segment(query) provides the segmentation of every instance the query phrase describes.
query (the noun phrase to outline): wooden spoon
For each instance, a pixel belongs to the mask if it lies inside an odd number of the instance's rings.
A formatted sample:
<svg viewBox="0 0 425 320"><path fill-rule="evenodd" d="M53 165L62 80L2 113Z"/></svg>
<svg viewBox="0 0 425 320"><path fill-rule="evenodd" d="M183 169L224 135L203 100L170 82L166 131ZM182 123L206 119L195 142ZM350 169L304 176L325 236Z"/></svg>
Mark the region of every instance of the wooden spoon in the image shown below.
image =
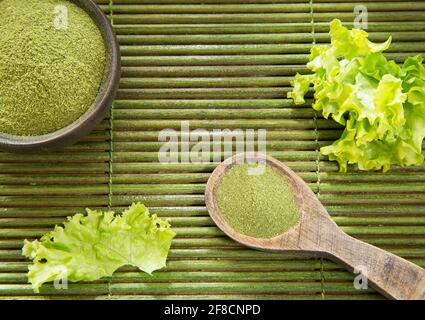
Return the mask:
<svg viewBox="0 0 425 320"><path fill-rule="evenodd" d="M351 237L342 231L331 218L327 211L306 183L289 168L274 158L253 152L252 153L238 154L222 162L214 171L208 181L206 189L206 205L210 215L219 228L230 237L236 241L252 248L271 251L304 253L315 256L327 258L343 264L349 271L362 270L362 274L368 278L368 282L378 291L389 298L406 300L411 299L425 299L425 270L414 264L395 255ZM300 214L300 220L297 225L285 233L269 239L251 237L239 233L230 227L221 214L217 204L215 195L219 184L228 169L237 163L242 163L248 159L253 160L260 158L265 159L267 164L276 170L292 189Z"/></svg>

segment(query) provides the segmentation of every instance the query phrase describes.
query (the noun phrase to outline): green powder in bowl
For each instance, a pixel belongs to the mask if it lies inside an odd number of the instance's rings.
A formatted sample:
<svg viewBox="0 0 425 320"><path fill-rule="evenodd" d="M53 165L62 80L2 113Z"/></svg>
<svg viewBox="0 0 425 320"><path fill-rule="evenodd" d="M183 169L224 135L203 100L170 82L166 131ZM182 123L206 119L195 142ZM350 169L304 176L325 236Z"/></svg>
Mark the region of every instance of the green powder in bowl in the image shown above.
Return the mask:
<svg viewBox="0 0 425 320"><path fill-rule="evenodd" d="M271 166L267 165L263 174L253 175L249 173L250 164L234 164L226 173L219 184L216 191L216 201L219 209L224 219L233 229L239 233L257 238L270 238L284 233L292 228L299 222L300 216L298 208L295 202L294 194L287 183Z"/></svg>
<svg viewBox="0 0 425 320"><path fill-rule="evenodd" d="M0 132L18 136L37 136L54 132L71 124L83 115L93 104L98 94L103 77L106 63L106 49L100 30L86 12L71 2L58 0L0 0Z"/></svg>

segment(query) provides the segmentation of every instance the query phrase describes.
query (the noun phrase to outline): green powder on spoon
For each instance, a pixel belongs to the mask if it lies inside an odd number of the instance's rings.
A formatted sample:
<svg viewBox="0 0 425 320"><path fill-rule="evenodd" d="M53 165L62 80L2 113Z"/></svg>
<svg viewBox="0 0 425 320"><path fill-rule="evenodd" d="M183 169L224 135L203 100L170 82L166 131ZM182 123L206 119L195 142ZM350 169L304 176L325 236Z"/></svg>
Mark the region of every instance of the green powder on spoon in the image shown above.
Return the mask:
<svg viewBox="0 0 425 320"><path fill-rule="evenodd" d="M99 29L90 17L80 8L69 1L51 0L1 0L0 6L0 132L20 136L33 136L51 133L69 125L78 119L92 106L98 93L103 77L106 61L105 45ZM65 29L64 19L68 21Z"/></svg>
<svg viewBox="0 0 425 320"><path fill-rule="evenodd" d="M263 174L255 175L250 175L248 169L253 165L247 164L236 164L229 169L224 176L218 186L216 193L216 200L220 211L225 220L233 229L239 233L257 238L270 238L284 233L289 230L297 224L300 218L299 210L295 202L294 195L291 189L287 183L271 166L267 165Z"/></svg>

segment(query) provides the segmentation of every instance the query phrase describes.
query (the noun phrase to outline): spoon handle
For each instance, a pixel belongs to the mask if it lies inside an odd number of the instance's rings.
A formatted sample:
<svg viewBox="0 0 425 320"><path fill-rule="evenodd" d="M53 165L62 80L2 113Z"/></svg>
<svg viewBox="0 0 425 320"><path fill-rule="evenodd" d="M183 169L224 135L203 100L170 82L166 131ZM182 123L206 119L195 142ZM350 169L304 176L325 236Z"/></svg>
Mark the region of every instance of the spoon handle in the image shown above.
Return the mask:
<svg viewBox="0 0 425 320"><path fill-rule="evenodd" d="M325 253L332 259L341 262L351 271L361 272L378 291L390 298L402 300L425 300L425 269L418 266L402 258L376 247L353 238L342 232L339 232L331 243L327 243Z"/></svg>

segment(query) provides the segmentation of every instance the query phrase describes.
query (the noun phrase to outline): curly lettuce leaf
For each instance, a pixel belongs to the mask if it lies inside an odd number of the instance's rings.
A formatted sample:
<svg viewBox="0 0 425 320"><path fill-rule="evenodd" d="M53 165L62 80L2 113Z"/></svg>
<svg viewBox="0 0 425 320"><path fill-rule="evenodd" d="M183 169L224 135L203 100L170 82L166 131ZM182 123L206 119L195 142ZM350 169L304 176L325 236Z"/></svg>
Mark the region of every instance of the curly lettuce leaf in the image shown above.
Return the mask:
<svg viewBox="0 0 425 320"><path fill-rule="evenodd" d="M306 94L309 90L311 81L312 81L312 75L302 75L297 73L294 80L290 82L294 87L293 91L288 93L288 98L290 98L294 100L296 104L302 104L306 103L304 98Z"/></svg>
<svg viewBox="0 0 425 320"><path fill-rule="evenodd" d="M322 148L321 152L339 163L341 171L347 171L347 164L357 164L360 170L387 170L393 165L419 165L423 164L422 143L425 136L424 110L425 98L425 71L421 55L408 58L401 68L393 61L388 61L382 53L390 45L391 37L384 44L375 44L367 39L367 33L362 30L349 30L343 26L339 20L333 20L330 26L331 46L319 45L312 48L307 67L314 73L307 75L297 75L292 83L294 89L287 95L297 104L303 103L305 95L313 84L315 102L311 106L326 118L331 118L346 128L341 138L329 146Z"/></svg>
<svg viewBox="0 0 425 320"><path fill-rule="evenodd" d="M422 143L425 137L425 86L421 87L414 87L409 90L408 97L408 101L404 107L405 111L406 123L406 129L403 133L403 137L405 141L409 143L415 151L417 158L417 163L422 164L423 160L423 157L421 153L422 149Z"/></svg>
<svg viewBox="0 0 425 320"><path fill-rule="evenodd" d="M138 203L133 205L121 215L117 215L113 212L101 212L87 209L87 215L77 214L70 218L62 226L56 226L54 230L44 235L41 239L30 242L26 240L22 251L23 255L32 260L33 264L29 266L28 278L35 292L39 292L40 287L45 283L59 279L66 279L73 282L80 281L92 281L111 275L120 267L126 265L134 266L149 274L158 269L165 267L167 257L171 242L175 235L168 222L150 214L148 210L143 204Z"/></svg>
<svg viewBox="0 0 425 320"><path fill-rule="evenodd" d="M392 39L390 36L386 42L379 44L375 44L367 39L368 35L366 31L359 29L355 29L349 30L343 26L340 20L334 19L330 24L330 29L331 43L334 50L335 56L350 59L371 53L385 51L390 46Z"/></svg>

